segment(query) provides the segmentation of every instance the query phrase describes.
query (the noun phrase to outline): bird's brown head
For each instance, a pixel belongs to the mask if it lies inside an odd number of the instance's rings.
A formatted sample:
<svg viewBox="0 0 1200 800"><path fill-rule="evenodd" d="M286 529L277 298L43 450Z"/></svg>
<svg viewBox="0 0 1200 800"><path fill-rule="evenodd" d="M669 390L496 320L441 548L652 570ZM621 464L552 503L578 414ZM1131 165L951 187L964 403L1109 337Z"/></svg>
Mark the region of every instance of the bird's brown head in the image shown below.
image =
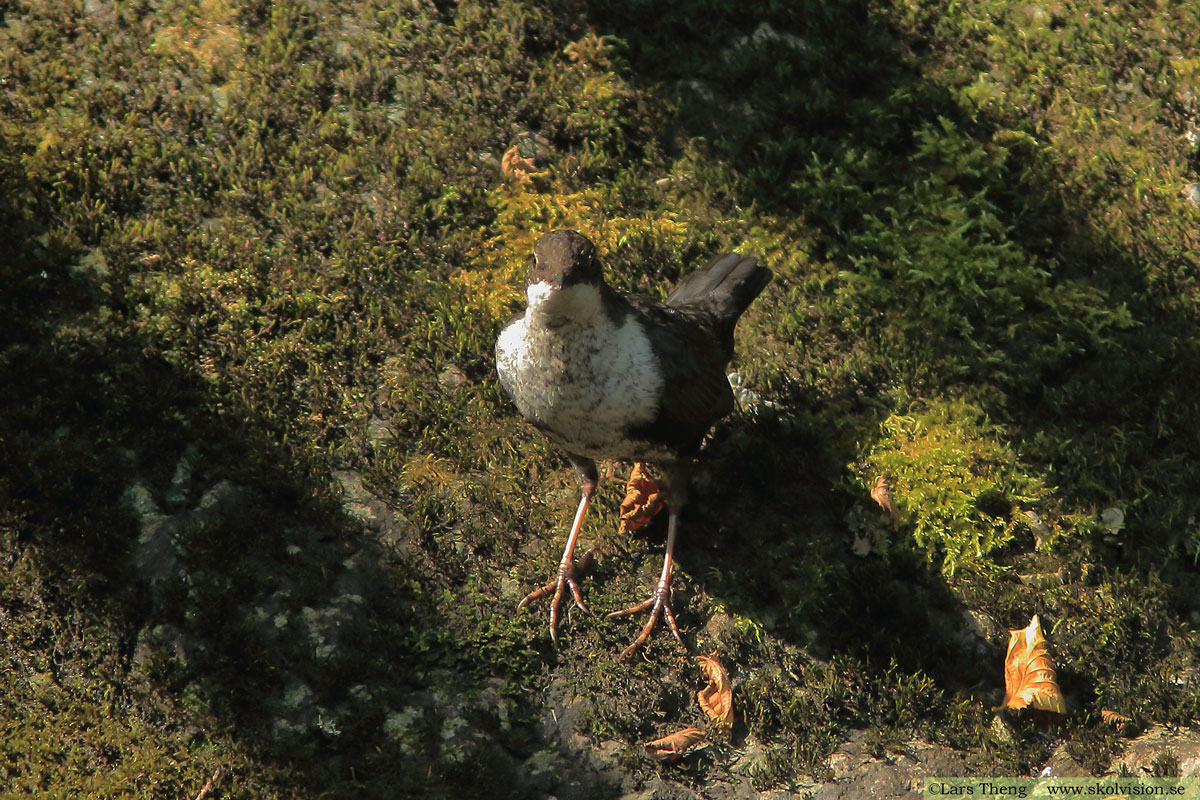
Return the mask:
<svg viewBox="0 0 1200 800"><path fill-rule="evenodd" d="M596 255L596 248L588 238L572 230L557 230L542 236L536 243L529 263L526 282L527 287L542 282L558 289L580 284L598 284L602 282L602 270Z"/></svg>

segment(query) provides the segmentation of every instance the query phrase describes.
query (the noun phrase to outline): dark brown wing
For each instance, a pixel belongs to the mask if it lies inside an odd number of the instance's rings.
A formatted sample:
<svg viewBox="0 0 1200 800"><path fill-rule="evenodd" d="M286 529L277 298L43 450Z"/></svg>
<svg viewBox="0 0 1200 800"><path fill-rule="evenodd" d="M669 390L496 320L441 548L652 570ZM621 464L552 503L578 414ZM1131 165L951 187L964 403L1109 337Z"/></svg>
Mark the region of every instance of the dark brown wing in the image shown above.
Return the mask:
<svg viewBox="0 0 1200 800"><path fill-rule="evenodd" d="M657 419L636 433L648 439L670 443L686 455L698 448L703 436L716 421L734 410L734 396L725 374L729 354L715 329L714 320L703 312L670 308L641 297L630 296L630 305L650 334L651 344L663 376L663 394Z"/></svg>

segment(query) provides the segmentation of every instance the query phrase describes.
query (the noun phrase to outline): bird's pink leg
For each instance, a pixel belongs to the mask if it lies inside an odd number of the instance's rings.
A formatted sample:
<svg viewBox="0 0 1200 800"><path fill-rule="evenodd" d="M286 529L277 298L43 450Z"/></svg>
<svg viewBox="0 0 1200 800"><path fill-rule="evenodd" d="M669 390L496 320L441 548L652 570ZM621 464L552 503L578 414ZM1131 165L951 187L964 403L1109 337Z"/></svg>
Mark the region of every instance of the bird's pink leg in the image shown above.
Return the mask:
<svg viewBox="0 0 1200 800"><path fill-rule="evenodd" d="M673 560L673 551L676 537L679 515L677 509L672 509L669 517L667 541L662 573L653 593L648 599L634 606L608 614L608 618L622 618L649 610L650 616L635 641L621 653L621 658L627 658L637 651L648 639L660 616L665 617L676 639L684 645L670 603L670 583Z"/></svg>
<svg viewBox="0 0 1200 800"><path fill-rule="evenodd" d="M553 597L550 603L550 621L549 626L551 638L556 643L560 604L568 588L576 606L586 613L589 611L584 603L578 581L580 576L590 565L596 553L596 548L591 549L576 563L573 556L579 534L591 499L598 487L595 481L585 480L583 487L583 494L575 516L555 579L528 594L518 605L518 611L535 601L539 600L553 592Z"/></svg>

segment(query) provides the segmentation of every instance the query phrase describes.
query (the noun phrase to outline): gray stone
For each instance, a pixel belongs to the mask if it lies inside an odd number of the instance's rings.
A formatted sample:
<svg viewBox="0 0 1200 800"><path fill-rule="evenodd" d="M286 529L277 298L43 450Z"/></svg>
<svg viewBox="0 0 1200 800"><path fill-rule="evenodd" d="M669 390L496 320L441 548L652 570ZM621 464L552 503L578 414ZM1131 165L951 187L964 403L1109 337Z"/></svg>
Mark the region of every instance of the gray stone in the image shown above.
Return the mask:
<svg viewBox="0 0 1200 800"><path fill-rule="evenodd" d="M447 365L441 372L438 377L438 384L444 390L452 390L470 383L468 376L458 367L454 365Z"/></svg>
<svg viewBox="0 0 1200 800"><path fill-rule="evenodd" d="M402 555L416 559L423 557L424 552L417 541L418 531L415 525L403 515L397 512L372 493L365 487L361 474L352 470L338 470L331 474L343 493L343 509L347 515L360 522L379 537L381 541L397 550Z"/></svg>
<svg viewBox="0 0 1200 800"><path fill-rule="evenodd" d="M1130 774L1136 776L1149 776L1155 774L1155 761L1164 757L1178 759L1180 777L1200 777L1200 730L1189 728L1171 729L1161 725L1156 725L1144 734L1131 741L1122 756L1111 763L1107 774Z"/></svg>
<svg viewBox="0 0 1200 800"><path fill-rule="evenodd" d="M925 777L962 777L968 774L966 763L960 754L950 748L915 739L881 756L873 755L865 743L865 731L857 731L833 753L829 760L829 767L834 777L833 781L820 786L811 795L817 800L834 800L858 798L920 798Z"/></svg>
<svg viewBox="0 0 1200 800"><path fill-rule="evenodd" d="M1048 760L1039 773L1041 777L1088 777L1091 773L1086 769L1070 754L1066 743L1060 743L1055 749Z"/></svg>
<svg viewBox="0 0 1200 800"><path fill-rule="evenodd" d="M171 481L171 485L165 497L165 501L171 505L180 505L186 500L191 483L193 469L198 458L198 451L194 445L188 445L178 461Z"/></svg>

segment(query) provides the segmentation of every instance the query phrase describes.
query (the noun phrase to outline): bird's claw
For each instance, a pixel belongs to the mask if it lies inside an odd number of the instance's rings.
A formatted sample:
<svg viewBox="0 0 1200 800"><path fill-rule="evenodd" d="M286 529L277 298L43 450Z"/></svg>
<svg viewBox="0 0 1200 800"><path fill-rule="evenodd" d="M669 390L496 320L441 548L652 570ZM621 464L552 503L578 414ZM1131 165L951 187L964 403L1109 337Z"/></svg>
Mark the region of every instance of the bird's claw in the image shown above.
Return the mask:
<svg viewBox="0 0 1200 800"><path fill-rule="evenodd" d="M551 639L556 643L560 606L564 596L569 591L576 606L585 613L591 613L583 600L578 577L589 568L597 552L594 547L576 562L566 561L560 563L555 579L527 594L516 607L518 612L533 603L553 593L550 603L550 618L549 627Z"/></svg>
<svg viewBox="0 0 1200 800"><path fill-rule="evenodd" d="M610 613L606 618L613 619L623 618L646 611L650 612L648 619L634 642L622 652L621 658L628 658L638 651L649 638L660 616L665 618L672 632L679 643L686 648L679 630L670 602L670 586L660 584L649 598L631 607Z"/></svg>

